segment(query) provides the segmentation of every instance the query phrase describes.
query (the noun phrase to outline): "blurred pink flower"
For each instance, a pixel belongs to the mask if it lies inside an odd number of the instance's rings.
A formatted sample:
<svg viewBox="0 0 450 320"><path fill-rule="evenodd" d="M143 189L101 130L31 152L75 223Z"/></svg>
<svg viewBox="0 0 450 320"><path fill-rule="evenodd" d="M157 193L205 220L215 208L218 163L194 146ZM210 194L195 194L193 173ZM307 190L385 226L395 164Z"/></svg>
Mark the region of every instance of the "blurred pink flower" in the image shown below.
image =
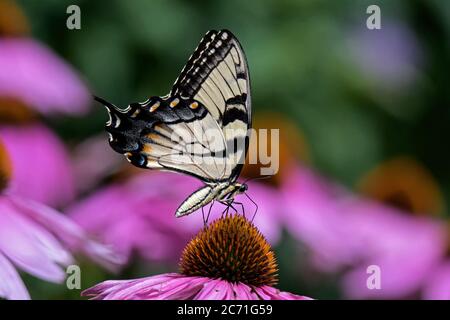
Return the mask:
<svg viewBox="0 0 450 320"><path fill-rule="evenodd" d="M352 231L351 236L354 241L358 241L365 250L360 256L361 261L356 267L344 276L343 287L346 295L352 298L398 298L407 297L418 292L434 269L444 256L446 248L446 231L442 225L433 220L422 217L413 217L397 209L367 200L357 199L345 204L341 209ZM371 265L379 266L381 273L381 290L369 289L366 284L368 276L367 269Z"/></svg>
<svg viewBox="0 0 450 320"><path fill-rule="evenodd" d="M323 180L307 168L298 168L286 181L283 190L286 207L286 225L293 236L305 244L311 252L312 263L322 271L331 272L350 270L344 274L343 287L345 294L352 298L401 298L417 292L421 287L435 265L442 259L446 246L445 229L437 222L431 219L415 217L396 209L365 199L360 199L341 188ZM367 268L372 265L380 266L381 272L381 290L367 289Z"/></svg>
<svg viewBox="0 0 450 320"><path fill-rule="evenodd" d="M64 268L74 262L71 252L80 252L113 271L124 259L116 255L108 248L89 239L85 232L78 226L66 217L46 206L33 201L7 194L0 194L0 279L0 297L11 299L30 299L29 295L17 271L16 267L41 279L52 282L63 282L66 275Z"/></svg>
<svg viewBox="0 0 450 320"><path fill-rule="evenodd" d="M150 173L135 177L128 182L111 184L105 187L86 199L81 201L70 207L67 211L70 216L88 231L96 235L107 243L113 244L118 251L128 257L135 251L146 259L155 260L173 259L178 256L182 248L189 238L194 228L186 220L191 220L189 216L183 221L174 218L172 214L183 197L183 193L198 184L195 180L172 174L157 174Z"/></svg>
<svg viewBox="0 0 450 320"><path fill-rule="evenodd" d="M422 297L429 300L450 300L450 262L448 259L443 261L440 265L434 268L430 274L425 284Z"/></svg>
<svg viewBox="0 0 450 320"><path fill-rule="evenodd" d="M9 186L14 173L24 169L24 163L17 165L16 160L17 152L12 158L9 153L9 148L0 141L0 280L0 297L11 299L28 299L29 295L16 269L20 269L46 281L57 282L62 282L66 275L63 268L73 263L71 252L80 252L108 268L112 270L123 262L123 258L113 253L109 248L91 240L81 228L69 219L47 206L18 194ZM45 187L46 176L29 174L28 179L39 178ZM29 151L34 151L33 139L37 136L32 131L28 143L32 143ZM27 159L33 159L34 153L30 155L26 152L21 156ZM51 172L47 167L42 171ZM48 149L44 149L38 156ZM38 172L42 168L35 168Z"/></svg>
<svg viewBox="0 0 450 320"><path fill-rule="evenodd" d="M107 243L113 244L118 251L129 257L135 251L145 259L160 261L176 261L182 249L191 236L203 226L202 212L196 212L188 216L177 219L173 216L177 207L188 195L203 184L196 179L181 174L154 172L143 173L130 178L127 182L111 184L98 191L86 199L79 202L68 208L67 213L84 228ZM249 193L258 204L260 209L255 218L255 223L267 237L272 244L279 240L280 233L280 224L277 214L278 206L276 192L269 188L256 184L250 184ZM253 214L255 206L243 196L237 201L242 201L249 217ZM210 220L220 215L225 206L216 203L211 212ZM241 210L240 206L236 205L236 210ZM209 207L204 209L206 215Z"/></svg>
<svg viewBox="0 0 450 320"><path fill-rule="evenodd" d="M79 79L75 71L47 47L34 40L25 38L1 38L0 43L0 96L17 98L28 106L44 114L54 113L79 114L86 112L90 102L90 95L86 87Z"/></svg>
<svg viewBox="0 0 450 320"><path fill-rule="evenodd" d="M65 147L58 137L43 125L37 124L29 124L31 125L12 126L0 125L0 137L7 150L13 164L11 181L9 181L9 190L15 194L20 195L51 206L60 206L69 202L74 198L74 185L71 164Z"/></svg>
<svg viewBox="0 0 450 320"><path fill-rule="evenodd" d="M322 271L331 272L337 271L344 266L354 264L358 259L359 253L362 249L359 243L348 237L351 232L345 219L339 209L340 202L350 195L342 188L327 181L306 167L293 167L288 176L284 177L282 187L282 202L285 208L284 224L290 233L298 240L305 244L311 250L311 259L316 268Z"/></svg>
<svg viewBox="0 0 450 320"><path fill-rule="evenodd" d="M259 287L251 286L241 283L233 283L223 280L204 277L185 276L180 274L173 273L169 273L139 279L131 280L106 281L84 291L82 295L89 296L99 300L311 300L311 298L297 295L287 292L282 292L277 289L267 285Z"/></svg>
<svg viewBox="0 0 450 320"><path fill-rule="evenodd" d="M75 180L75 184L78 191L85 192L100 184L105 177L108 177L118 172L123 165L129 165L124 159L123 155L119 154L112 149L107 142L107 134L105 133L90 137L77 145L72 152L73 168Z"/></svg>

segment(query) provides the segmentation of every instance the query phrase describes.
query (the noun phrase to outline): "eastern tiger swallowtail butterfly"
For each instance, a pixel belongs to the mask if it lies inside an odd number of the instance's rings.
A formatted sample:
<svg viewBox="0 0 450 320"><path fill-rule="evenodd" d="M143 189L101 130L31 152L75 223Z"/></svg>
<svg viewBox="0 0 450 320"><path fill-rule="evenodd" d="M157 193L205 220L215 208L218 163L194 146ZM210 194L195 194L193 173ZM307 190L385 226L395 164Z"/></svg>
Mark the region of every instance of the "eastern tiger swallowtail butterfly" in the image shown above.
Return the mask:
<svg viewBox="0 0 450 320"><path fill-rule="evenodd" d="M141 103L133 103L123 110L100 98L95 99L104 104L109 113L110 118L105 127L109 134L111 147L117 152L125 155L129 162L138 167L184 173L202 180L206 184L187 198L176 211L176 217L187 215L214 201L230 205L237 194L244 193L248 185L237 182L247 153L251 123L251 105L249 73L246 58L242 48L235 36L228 30L217 31L213 30L206 33L175 82L170 93L162 97L154 96Z"/></svg>

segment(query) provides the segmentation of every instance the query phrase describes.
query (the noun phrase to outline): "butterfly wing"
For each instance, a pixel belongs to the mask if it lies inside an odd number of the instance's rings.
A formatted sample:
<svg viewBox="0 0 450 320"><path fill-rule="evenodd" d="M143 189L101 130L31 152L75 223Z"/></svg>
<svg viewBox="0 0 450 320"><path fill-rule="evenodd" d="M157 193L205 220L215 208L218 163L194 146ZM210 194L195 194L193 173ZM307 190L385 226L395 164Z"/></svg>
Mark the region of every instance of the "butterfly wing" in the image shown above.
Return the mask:
<svg viewBox="0 0 450 320"><path fill-rule="evenodd" d="M248 148L249 138L249 130L251 126L251 107L250 84L248 66L244 52L236 37L228 30L216 31L212 30L206 34L195 51L190 58L172 88L170 95L174 96L178 95L194 99L204 104L222 130L227 148L226 169L222 178L228 178L232 180L236 180L242 168Z"/></svg>
<svg viewBox="0 0 450 320"><path fill-rule="evenodd" d="M133 103L123 110L100 98L95 98L104 104L108 110L110 119L106 125L106 131L110 134L109 142L112 148L117 152L125 155L128 160L137 167L173 171L187 174L198 178L206 182L216 182L223 174L225 165L216 160L222 158L211 156L225 153L226 148L223 135L215 120L204 106L197 102L186 99L165 99L158 97L152 97L145 104ZM220 134L207 135L208 130ZM179 103L174 106L174 101Z"/></svg>
<svg viewBox="0 0 450 320"><path fill-rule="evenodd" d="M206 34L182 71L169 95L162 97L153 97L142 103L134 103L122 110L100 98L95 98L107 107L110 117L105 129L110 133L110 145L116 151L125 155L130 162L139 167L180 172L194 176L206 182L234 181L238 177L244 162L248 146L248 130L251 126L250 91L247 63L243 51L236 38L228 31L211 31Z"/></svg>

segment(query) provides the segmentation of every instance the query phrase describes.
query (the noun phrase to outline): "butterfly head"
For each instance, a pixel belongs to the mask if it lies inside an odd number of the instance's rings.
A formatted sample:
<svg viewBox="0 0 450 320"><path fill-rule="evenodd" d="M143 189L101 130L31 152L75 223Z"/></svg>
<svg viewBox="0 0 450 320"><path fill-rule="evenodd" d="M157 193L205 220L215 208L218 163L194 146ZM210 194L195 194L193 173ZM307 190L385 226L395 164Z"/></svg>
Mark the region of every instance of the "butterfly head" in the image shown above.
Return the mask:
<svg viewBox="0 0 450 320"><path fill-rule="evenodd" d="M246 183L242 183L244 184L239 184L238 187L238 192L241 193L245 193L248 189L248 187Z"/></svg>

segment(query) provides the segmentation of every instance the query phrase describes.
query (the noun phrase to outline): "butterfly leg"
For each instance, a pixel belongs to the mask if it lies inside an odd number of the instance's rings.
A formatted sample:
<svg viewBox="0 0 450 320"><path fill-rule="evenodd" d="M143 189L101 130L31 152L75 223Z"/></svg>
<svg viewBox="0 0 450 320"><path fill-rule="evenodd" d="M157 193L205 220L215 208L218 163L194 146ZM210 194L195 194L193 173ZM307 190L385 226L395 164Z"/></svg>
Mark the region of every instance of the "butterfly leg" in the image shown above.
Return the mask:
<svg viewBox="0 0 450 320"><path fill-rule="evenodd" d="M233 204L240 206L241 210L242 208L242 213L245 219L245 209L242 203L234 201L234 199L228 199L220 202L227 207L225 209L222 213L222 217L225 212L228 214L230 208L233 209L236 214L238 214L239 213L235 206Z"/></svg>
<svg viewBox="0 0 450 320"><path fill-rule="evenodd" d="M235 206L232 205L234 204L240 206L240 207L242 214L244 217L245 219L245 209L243 205L243 203L235 201L233 200L235 199L231 199L228 203L229 203L229 205L235 212L237 214L239 213Z"/></svg>
<svg viewBox="0 0 450 320"><path fill-rule="evenodd" d="M258 211L258 206L256 202L249 196L247 195L249 194L245 193L244 194L255 206L255 212L253 214L251 222L253 222L254 218L255 218L256 214Z"/></svg>
<svg viewBox="0 0 450 320"><path fill-rule="evenodd" d="M242 213L245 219L245 209L243 203L234 201L233 203L239 206L242 211ZM233 208L236 212L237 213L239 212L233 207Z"/></svg>
<svg viewBox="0 0 450 320"><path fill-rule="evenodd" d="M204 207L200 208L202 209L202 214L204 227L206 227L209 220L209 219L214 202L215 201L212 201L209 207L208 212L206 216L206 217L205 219L205 214Z"/></svg>
<svg viewBox="0 0 450 320"><path fill-rule="evenodd" d="M226 201L218 201L225 206L225 208L222 212L221 216L222 218L224 214L228 215L229 210L231 206L231 203L229 201L225 200Z"/></svg>
<svg viewBox="0 0 450 320"><path fill-rule="evenodd" d="M201 208L202 212L202 215L204 227L205 229L207 224L207 219L206 221L205 216L204 207Z"/></svg>
<svg viewBox="0 0 450 320"><path fill-rule="evenodd" d="M237 211L235 207L233 205L233 201L234 203L233 199L229 199L231 198L224 200L223 203L226 207L227 205L228 210L230 208L234 210L236 214L237 212Z"/></svg>
<svg viewBox="0 0 450 320"><path fill-rule="evenodd" d="M212 208L214 204L214 201L212 201L210 206L208 212L206 219L206 223L208 222L211 212Z"/></svg>

